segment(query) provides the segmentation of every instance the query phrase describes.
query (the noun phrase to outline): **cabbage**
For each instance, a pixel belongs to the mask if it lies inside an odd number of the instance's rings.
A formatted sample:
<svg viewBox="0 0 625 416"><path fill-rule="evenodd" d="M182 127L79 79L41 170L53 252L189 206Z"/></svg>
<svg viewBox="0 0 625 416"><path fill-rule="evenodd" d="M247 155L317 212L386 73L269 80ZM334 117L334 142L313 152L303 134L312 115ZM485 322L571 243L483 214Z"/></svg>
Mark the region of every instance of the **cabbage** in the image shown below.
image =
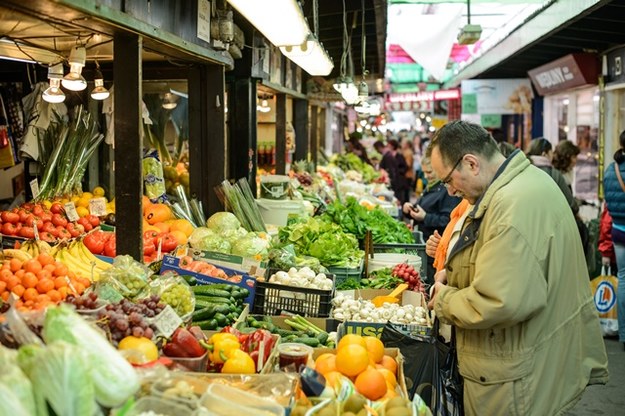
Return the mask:
<svg viewBox="0 0 625 416"><path fill-rule="evenodd" d="M250 232L244 237L235 242L232 247L232 254L244 257L253 257L257 256L266 257L268 254L269 241L260 237L255 232Z"/></svg>
<svg viewBox="0 0 625 416"><path fill-rule="evenodd" d="M223 253L230 253L231 246L230 242L224 239L220 236L210 229L202 227L198 227L193 232L189 238L189 242L192 248L199 250L220 252Z"/></svg>
<svg viewBox="0 0 625 416"><path fill-rule="evenodd" d="M46 314L43 332L44 340L49 344L55 341L64 341L83 348L87 355L91 368L91 376L95 388L96 400L105 407L113 407L121 404L138 390L139 386L138 376L132 367L105 338L103 334L80 317L69 305L62 305L48 309Z"/></svg>
<svg viewBox="0 0 625 416"><path fill-rule="evenodd" d="M228 230L222 233L221 236L231 244L244 237L248 234L248 232L245 228L241 227L240 227L236 230Z"/></svg>
<svg viewBox="0 0 625 416"><path fill-rule="evenodd" d="M31 382L26 375L17 364L17 351L6 348L0 344L0 375L0 391L2 391L2 399L0 399L0 415L23 416L30 416L36 414L36 410L32 386Z"/></svg>
<svg viewBox="0 0 625 416"><path fill-rule="evenodd" d="M229 212L217 212L210 217L206 222L206 226L213 231L221 235L226 231L230 230L234 231L241 227L241 224L235 215Z"/></svg>
<svg viewBox="0 0 625 416"><path fill-rule="evenodd" d="M90 363L87 349L61 341L55 341L36 353L30 376L35 389L44 397L57 415L76 416L93 415L97 407Z"/></svg>

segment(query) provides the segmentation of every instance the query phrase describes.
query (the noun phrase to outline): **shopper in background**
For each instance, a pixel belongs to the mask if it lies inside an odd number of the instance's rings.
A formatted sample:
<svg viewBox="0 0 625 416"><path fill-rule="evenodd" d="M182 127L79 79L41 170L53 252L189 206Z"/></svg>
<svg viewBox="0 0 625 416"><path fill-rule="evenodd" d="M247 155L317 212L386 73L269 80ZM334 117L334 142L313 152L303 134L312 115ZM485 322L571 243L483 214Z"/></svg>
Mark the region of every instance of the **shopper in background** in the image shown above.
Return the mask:
<svg viewBox="0 0 625 416"><path fill-rule="evenodd" d="M388 147L392 155L395 159L397 168L395 180L391 179L391 185L395 195L401 206L408 201L409 187L406 178L406 173L408 169L408 166L405 159L399 149L399 142L395 139L390 139L388 142Z"/></svg>
<svg viewBox="0 0 625 416"><path fill-rule="evenodd" d="M430 145L431 163L435 173L447 187L450 194L463 197L476 207L468 215L458 241L451 251L446 265L448 285L435 281L430 306L441 321L455 325L459 368L464 378L464 407L467 415L560 415L574 406L587 385L608 382L607 357L588 280L588 273L581 247L576 240L578 231L572 216L562 214L569 211L566 200L553 181L549 181L519 150L506 159L499 151L495 141L481 126L464 121L453 121L441 128Z"/></svg>
<svg viewBox="0 0 625 416"><path fill-rule="evenodd" d="M625 178L625 131L622 131L619 138L620 148L614 153L614 161L610 163L606 169L603 181L605 200L609 213L612 218L612 227L611 234L618 271L617 272L618 283L617 296L617 311L619 330L619 342L622 342L625 349L625 186L622 179Z"/></svg>
<svg viewBox="0 0 625 416"><path fill-rule="evenodd" d="M574 168L577 162L577 157L580 152L580 148L568 140L563 140L557 144L553 153L553 167L559 170L572 192L572 187Z"/></svg>
<svg viewBox="0 0 625 416"><path fill-rule="evenodd" d="M406 201L410 201L410 191L414 189L415 183L415 172L413 168L414 160L414 153L412 147L412 140L407 137L402 139L401 146L401 153L405 160L407 167L405 175L407 190L406 188L407 196Z"/></svg>
<svg viewBox="0 0 625 416"><path fill-rule="evenodd" d="M395 187L397 182L398 172L397 161L395 157L388 144L385 145L382 141L376 141L373 145L374 149L382 156L378 166L381 169L385 170L388 175L391 187L395 193L396 196L397 194Z"/></svg>
<svg viewBox="0 0 625 416"><path fill-rule="evenodd" d="M365 163L372 165L372 163L368 156L365 148L360 141L358 137L354 135L350 135L350 137L347 143L347 150L352 153L356 155Z"/></svg>
<svg viewBox="0 0 625 416"><path fill-rule="evenodd" d="M618 266L616 266L616 260L612 238L612 219L606 205L604 200L600 216L598 246L598 250L601 255L601 260L602 266L610 267L614 271L618 270Z"/></svg>
<svg viewBox="0 0 625 416"><path fill-rule="evenodd" d="M433 172L430 161L426 156L422 160L422 169L428 181L428 185L416 205L406 202L403 206L403 212L417 224L419 229L423 234L423 238L426 242L433 233L444 230L449 223L452 210L460 203L461 199L449 194L444 186ZM428 257L425 279L421 279L427 284L432 285L434 276L434 258Z"/></svg>

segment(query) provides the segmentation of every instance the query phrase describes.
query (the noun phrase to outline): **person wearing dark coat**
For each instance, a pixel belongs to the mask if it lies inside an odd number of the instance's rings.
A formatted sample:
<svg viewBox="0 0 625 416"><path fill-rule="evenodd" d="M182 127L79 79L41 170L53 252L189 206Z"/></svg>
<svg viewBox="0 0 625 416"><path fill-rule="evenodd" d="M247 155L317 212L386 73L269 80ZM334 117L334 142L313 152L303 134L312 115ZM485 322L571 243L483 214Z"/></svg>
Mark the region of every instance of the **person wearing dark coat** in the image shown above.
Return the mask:
<svg viewBox="0 0 625 416"><path fill-rule="evenodd" d="M427 186L416 206L406 202L403 206L403 212L417 224L419 229L423 234L423 240L426 241L437 229L441 234L450 220L450 212L460 203L461 198L449 195L445 186L434 174L428 158L422 159L422 166L423 172L428 181ZM434 257L427 256L426 276L422 279L426 284L432 284L435 270L433 265Z"/></svg>

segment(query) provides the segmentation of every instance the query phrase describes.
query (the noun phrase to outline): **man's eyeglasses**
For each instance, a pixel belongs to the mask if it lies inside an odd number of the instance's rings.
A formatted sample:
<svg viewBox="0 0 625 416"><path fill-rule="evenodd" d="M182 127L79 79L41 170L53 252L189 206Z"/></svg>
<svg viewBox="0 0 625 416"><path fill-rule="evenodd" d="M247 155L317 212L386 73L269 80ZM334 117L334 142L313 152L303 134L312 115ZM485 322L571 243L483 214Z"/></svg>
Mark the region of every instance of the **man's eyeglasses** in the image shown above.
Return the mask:
<svg viewBox="0 0 625 416"><path fill-rule="evenodd" d="M453 173L457 168L464 157L464 155L463 154L457 161L452 168L449 173L445 178L441 180L442 184L447 187L450 182L452 178L451 177Z"/></svg>

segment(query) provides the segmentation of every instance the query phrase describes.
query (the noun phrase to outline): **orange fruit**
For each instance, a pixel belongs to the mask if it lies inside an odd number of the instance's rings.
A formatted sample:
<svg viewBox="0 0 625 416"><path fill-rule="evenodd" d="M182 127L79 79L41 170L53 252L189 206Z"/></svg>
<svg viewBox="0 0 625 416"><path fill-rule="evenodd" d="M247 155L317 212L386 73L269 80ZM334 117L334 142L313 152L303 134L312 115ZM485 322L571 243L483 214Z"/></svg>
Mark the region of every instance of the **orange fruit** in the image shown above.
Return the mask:
<svg viewBox="0 0 625 416"><path fill-rule="evenodd" d="M383 375L388 385L394 390L397 385L397 379L394 373L393 373L389 370L386 368L382 368L377 370L379 372Z"/></svg>
<svg viewBox="0 0 625 416"><path fill-rule="evenodd" d="M8 300L10 293L9 291L5 291L0 294L0 298L4 301L8 301Z"/></svg>
<svg viewBox="0 0 625 416"><path fill-rule="evenodd" d="M6 289L6 282L2 281L0 281L0 293L4 292Z"/></svg>
<svg viewBox="0 0 625 416"><path fill-rule="evenodd" d="M67 281L65 277L63 276L59 276L54 279L55 289L59 289L62 287L66 287L67 285Z"/></svg>
<svg viewBox="0 0 625 416"><path fill-rule="evenodd" d="M44 267L50 264L54 264L56 262L55 261L54 257L47 253L40 253L37 258L40 264Z"/></svg>
<svg viewBox="0 0 625 416"><path fill-rule="evenodd" d="M326 353L319 356L315 362L315 370L323 375L327 373L336 371L336 356L330 353Z"/></svg>
<svg viewBox="0 0 625 416"><path fill-rule="evenodd" d="M22 262L19 260L15 258L12 258L10 261L10 270L14 273L21 269L22 267Z"/></svg>
<svg viewBox="0 0 625 416"><path fill-rule="evenodd" d="M387 390L386 394L382 397L382 400L386 399L390 399L399 396L397 392L395 391L394 387L390 386L387 382Z"/></svg>
<svg viewBox="0 0 625 416"><path fill-rule="evenodd" d="M0 281L2 281L6 283L13 274L9 269L3 269L1 270L0 271Z"/></svg>
<svg viewBox="0 0 625 416"><path fill-rule="evenodd" d="M37 297L39 293L38 293L36 289L31 287L32 288L27 288L24 292L22 296L23 298L26 302L26 306L31 306L33 302ZM32 302L29 305L28 302Z"/></svg>
<svg viewBox="0 0 625 416"><path fill-rule="evenodd" d="M25 288L35 288L39 280L37 276L31 272L26 272L22 278L22 283Z"/></svg>
<svg viewBox="0 0 625 416"><path fill-rule="evenodd" d="M341 338L337 346L337 351L340 350L347 345L353 345L351 344L359 345L365 348L366 348L366 344L364 339L362 336L354 334L347 334Z"/></svg>
<svg viewBox="0 0 625 416"><path fill-rule="evenodd" d="M169 233L171 236L175 238L178 244L178 245L182 245L186 244L188 240L188 236L182 231L178 230L175 230L171 231L170 229Z"/></svg>
<svg viewBox="0 0 625 416"><path fill-rule="evenodd" d="M18 277L14 275L12 276L10 276L8 280L6 282L6 289L10 291L21 282L21 279Z"/></svg>
<svg viewBox="0 0 625 416"><path fill-rule="evenodd" d="M58 291L54 289L51 290L47 292L47 294L50 298L51 301L55 302L59 302L62 298L61 293Z"/></svg>
<svg viewBox="0 0 625 416"><path fill-rule="evenodd" d="M340 349L339 349L336 355L336 367L338 371L347 376L353 377L366 370L369 364L369 357L366 348L360 345L352 344L345 345Z"/></svg>
<svg viewBox="0 0 625 416"><path fill-rule="evenodd" d="M364 339L366 346L368 352L371 359L376 363L381 362L384 355L384 345L381 340L375 337L371 336L365 336Z"/></svg>
<svg viewBox="0 0 625 416"><path fill-rule="evenodd" d="M332 388L336 388L340 387L341 381L341 380L345 379L345 376L339 372L335 370L336 371L331 371L324 374L323 375L326 380L326 384Z"/></svg>
<svg viewBox="0 0 625 416"><path fill-rule="evenodd" d="M27 272L31 272L35 274L36 274L41 271L43 267L39 261L35 259L30 259L25 262L24 263L22 267Z"/></svg>
<svg viewBox="0 0 625 416"><path fill-rule="evenodd" d="M391 357L387 355L384 355L381 362L381 365L390 371L394 374L397 374L397 363L394 358Z"/></svg>
<svg viewBox="0 0 625 416"><path fill-rule="evenodd" d="M169 232L170 230L170 226L168 223L164 222L159 222L152 225L161 230L161 232Z"/></svg>
<svg viewBox="0 0 625 416"><path fill-rule="evenodd" d="M25 290L24 286L20 284L18 284L13 287L11 291L17 296L20 297L22 296Z"/></svg>
<svg viewBox="0 0 625 416"><path fill-rule="evenodd" d="M66 276L68 273L68 267L62 263L57 261L55 269L53 273L54 276Z"/></svg>
<svg viewBox="0 0 625 416"><path fill-rule="evenodd" d="M187 220L185 219L176 219L171 222L170 227L170 232L175 231L179 231L183 232L188 238L191 235L194 229L193 225Z"/></svg>
<svg viewBox="0 0 625 416"><path fill-rule="evenodd" d="M367 369L358 375L355 382L356 390L370 400L377 400L383 397L387 393L388 389L385 377L381 373L374 369Z"/></svg>
<svg viewBox="0 0 625 416"><path fill-rule="evenodd" d="M54 282L50 279L42 279L37 283L36 287L37 291L41 294L44 294L53 289L54 289Z"/></svg>

